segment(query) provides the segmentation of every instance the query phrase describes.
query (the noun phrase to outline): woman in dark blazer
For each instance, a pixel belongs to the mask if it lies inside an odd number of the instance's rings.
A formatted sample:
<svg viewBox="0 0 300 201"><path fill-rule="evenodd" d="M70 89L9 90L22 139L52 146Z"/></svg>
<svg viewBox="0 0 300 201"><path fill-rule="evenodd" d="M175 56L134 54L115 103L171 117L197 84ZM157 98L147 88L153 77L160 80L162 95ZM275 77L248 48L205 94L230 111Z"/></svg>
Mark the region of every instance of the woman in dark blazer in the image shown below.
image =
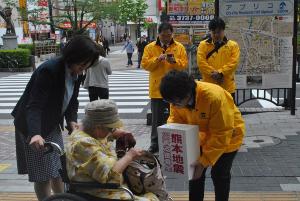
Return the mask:
<svg viewBox="0 0 300 201"><path fill-rule="evenodd" d="M52 141L57 143L63 147L63 139L61 133L64 127L63 124L65 118L67 125L66 127L70 134L77 126L78 96L81 79L80 79L82 72L90 67L99 58L99 46L86 36L74 36L66 45L62 51L62 56L45 62L38 67L34 72L24 92L13 111L14 122L16 131L16 145L18 174L28 174L30 182L34 182L34 187L38 200L41 201L51 195L51 188L54 193L58 193L63 192L63 185L58 171L60 167L59 158L55 153L43 155L44 141Z"/></svg>

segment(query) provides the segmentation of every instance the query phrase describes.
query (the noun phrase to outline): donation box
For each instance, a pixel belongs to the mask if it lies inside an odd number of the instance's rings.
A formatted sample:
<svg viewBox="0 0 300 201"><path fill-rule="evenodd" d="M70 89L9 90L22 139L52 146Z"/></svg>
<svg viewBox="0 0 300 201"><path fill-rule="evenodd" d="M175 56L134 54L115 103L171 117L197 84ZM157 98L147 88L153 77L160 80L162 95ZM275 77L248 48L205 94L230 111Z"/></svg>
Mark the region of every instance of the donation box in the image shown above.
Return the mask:
<svg viewBox="0 0 300 201"><path fill-rule="evenodd" d="M162 167L163 174L167 177L167 185L169 184L168 180L174 184L184 183L188 184L188 180L192 179L194 168L190 165L199 159L200 153L199 135L198 137L199 127L196 125L179 124L173 123L169 123L171 124L166 124L159 127L158 128L159 153L159 157Z"/></svg>

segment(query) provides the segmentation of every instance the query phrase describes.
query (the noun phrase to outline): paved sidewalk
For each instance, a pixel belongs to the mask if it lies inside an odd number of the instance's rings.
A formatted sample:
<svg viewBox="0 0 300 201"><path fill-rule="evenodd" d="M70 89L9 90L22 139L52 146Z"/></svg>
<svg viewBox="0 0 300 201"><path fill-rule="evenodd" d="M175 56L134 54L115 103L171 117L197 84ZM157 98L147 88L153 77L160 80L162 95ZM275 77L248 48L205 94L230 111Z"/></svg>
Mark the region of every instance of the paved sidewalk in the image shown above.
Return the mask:
<svg viewBox="0 0 300 201"><path fill-rule="evenodd" d="M247 134L244 144L236 158L232 170L232 191L262 191L271 192L286 191L300 191L300 112L298 109L295 116L291 116L289 111L252 114L244 116L247 126ZM10 125L2 125L0 129L0 192L33 192L32 184L28 183L27 176L17 175L14 146L14 128ZM150 141L150 134L151 128L146 125L146 120L142 119L140 120L124 120L125 127L134 134L137 140L137 146L146 149L148 148ZM187 191L187 186L180 185L168 180L166 185L170 191ZM207 174L206 191L213 191L213 186L208 170Z"/></svg>
<svg viewBox="0 0 300 201"><path fill-rule="evenodd" d="M132 67L128 67L126 66L127 62L127 56L126 51L122 51L123 47L123 46L120 45L110 46L111 51L109 53L106 57L110 63L113 71L120 70L126 70L133 69L137 69L137 60L138 62L137 48L135 48L136 50L133 55L132 59L133 63L133 65ZM36 67L37 67L45 61L41 61L40 59L36 59ZM9 75L11 74L9 73L8 73Z"/></svg>

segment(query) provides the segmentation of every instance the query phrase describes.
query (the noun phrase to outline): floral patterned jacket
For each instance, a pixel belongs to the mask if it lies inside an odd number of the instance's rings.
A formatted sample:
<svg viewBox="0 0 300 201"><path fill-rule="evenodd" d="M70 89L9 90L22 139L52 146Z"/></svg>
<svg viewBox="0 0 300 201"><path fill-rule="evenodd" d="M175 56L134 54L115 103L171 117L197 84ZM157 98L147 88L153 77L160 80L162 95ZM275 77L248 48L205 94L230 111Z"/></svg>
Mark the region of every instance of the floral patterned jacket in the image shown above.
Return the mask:
<svg viewBox="0 0 300 201"><path fill-rule="evenodd" d="M101 139L96 139L92 137L86 133L82 131L76 131L72 133L69 139L69 142L66 147L67 164L67 168L68 176L71 181L90 182L111 183L118 183L126 187L124 183L122 174L113 171L113 167L117 161L116 155L112 141L108 141L107 138ZM82 191L91 195L97 197L112 199L122 199L120 200L130 199L130 197L125 191L119 190L89 189L89 190ZM158 201L158 199L153 193L147 193L141 196L135 196L135 200L142 201Z"/></svg>

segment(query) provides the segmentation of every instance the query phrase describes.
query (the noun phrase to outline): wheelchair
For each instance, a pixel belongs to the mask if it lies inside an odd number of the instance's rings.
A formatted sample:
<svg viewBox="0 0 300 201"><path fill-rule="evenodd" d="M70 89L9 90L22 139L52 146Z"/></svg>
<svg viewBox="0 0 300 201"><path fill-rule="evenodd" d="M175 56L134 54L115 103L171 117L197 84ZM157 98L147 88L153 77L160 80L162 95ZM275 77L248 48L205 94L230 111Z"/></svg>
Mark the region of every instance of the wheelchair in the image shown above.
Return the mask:
<svg viewBox="0 0 300 201"><path fill-rule="evenodd" d="M66 155L64 151L58 144L51 142L45 142L45 146L46 150L44 154L46 154L54 152L60 155L61 168L59 171L59 173L65 185L65 193L56 194L49 197L43 200L44 201L120 201L115 199L110 199L95 197L85 193L80 192L80 190L89 189L110 189L112 190L117 189L122 190L129 194L129 195L131 199L130 200L134 201L134 196L132 192L127 188L123 187L119 184L111 183L106 183L104 184L96 182L78 182L70 181L67 174L66 163Z"/></svg>

